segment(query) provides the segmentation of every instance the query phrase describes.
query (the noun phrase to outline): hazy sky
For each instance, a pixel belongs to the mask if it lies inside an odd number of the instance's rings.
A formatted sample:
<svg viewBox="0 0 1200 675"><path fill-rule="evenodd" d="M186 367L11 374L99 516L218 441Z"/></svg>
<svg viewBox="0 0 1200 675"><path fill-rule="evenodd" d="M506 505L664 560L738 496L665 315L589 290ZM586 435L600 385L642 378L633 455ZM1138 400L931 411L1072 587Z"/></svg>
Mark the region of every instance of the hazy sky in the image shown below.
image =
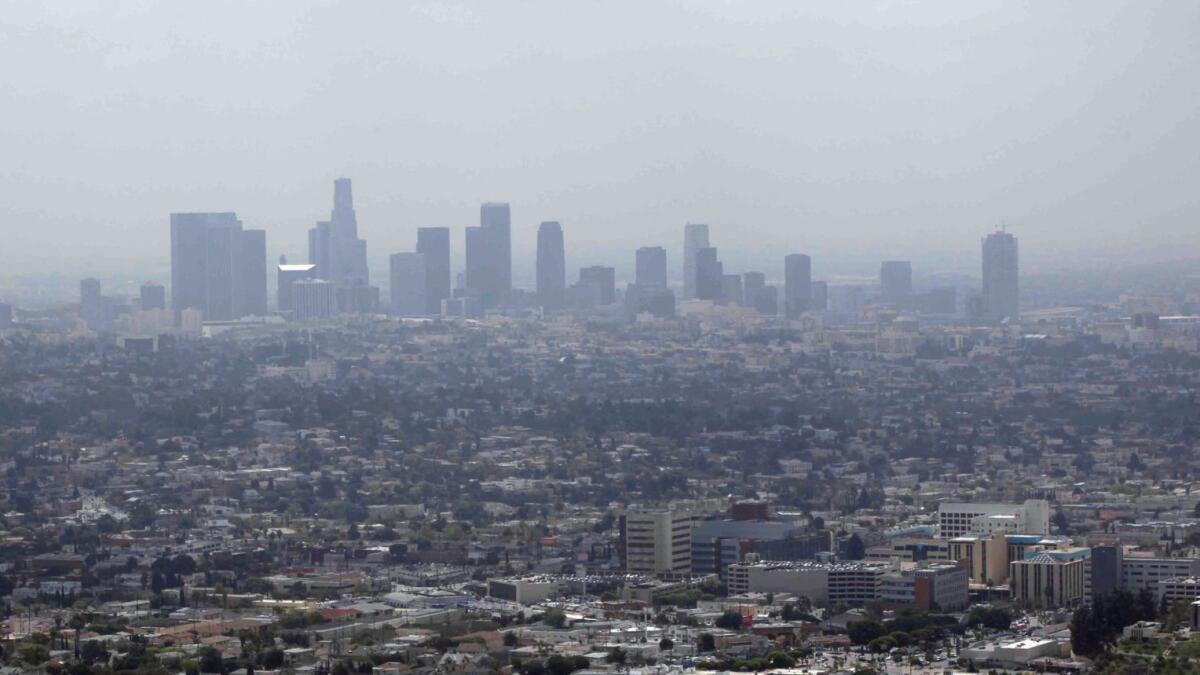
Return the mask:
<svg viewBox="0 0 1200 675"><path fill-rule="evenodd" d="M0 22L0 268L102 275L134 264L149 276L166 275L170 211L236 210L247 226L267 228L270 252L304 257L306 228L329 213L335 176L353 177L360 225L374 261L412 247L418 225L452 226L456 269L461 265L462 227L476 222L482 200L513 203L515 278L529 279L537 222L555 218L565 225L570 268L597 262L629 264L636 245L666 245L676 277L684 222L708 222L731 272L754 266L778 275L784 252L810 252L818 273L888 257L975 270L981 234L1000 221L1018 233L1026 266L1051 265L1132 250L1143 256L1191 257L1200 246L1200 7L1192 1L880 2L715 1L257 2L131 2L4 0Z"/></svg>

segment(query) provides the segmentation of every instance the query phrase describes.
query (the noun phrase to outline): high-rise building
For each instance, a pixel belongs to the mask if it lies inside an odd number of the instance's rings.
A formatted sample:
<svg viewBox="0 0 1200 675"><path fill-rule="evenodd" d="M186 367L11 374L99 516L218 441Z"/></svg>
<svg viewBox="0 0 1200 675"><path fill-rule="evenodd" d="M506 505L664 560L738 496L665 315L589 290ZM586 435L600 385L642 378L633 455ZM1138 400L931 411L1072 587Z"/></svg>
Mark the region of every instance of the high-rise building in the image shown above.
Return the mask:
<svg viewBox="0 0 1200 675"><path fill-rule="evenodd" d="M705 247L698 250L694 256L695 264L695 299L717 301L721 299L724 274L722 264L718 259L717 249L713 247Z"/></svg>
<svg viewBox="0 0 1200 675"><path fill-rule="evenodd" d="M751 307L757 306L756 305L759 294L765 286L765 275L761 272L747 272L743 274L743 284L744 306Z"/></svg>
<svg viewBox="0 0 1200 675"><path fill-rule="evenodd" d="M761 288L756 294L753 307L761 314L769 316L775 316L779 314L778 307L779 303L778 298L779 295L777 286L772 285L768 285Z"/></svg>
<svg viewBox="0 0 1200 675"><path fill-rule="evenodd" d="M104 300L101 290L101 282L94 278L85 278L80 283L80 318L84 320L90 328L98 328L103 321L105 314Z"/></svg>
<svg viewBox="0 0 1200 675"><path fill-rule="evenodd" d="M316 265L316 274L320 278L344 285L359 283L364 285L369 283L366 242L358 237L356 214L353 203L350 178L335 179L334 204L330 220L318 222L315 227L309 230L309 262Z"/></svg>
<svg viewBox="0 0 1200 675"><path fill-rule="evenodd" d="M266 314L266 273L265 230L245 230L233 212L217 213L171 213L172 279L172 308L176 314L185 309L198 309L205 321L227 321L251 314Z"/></svg>
<svg viewBox="0 0 1200 675"><path fill-rule="evenodd" d="M812 281L812 292L811 309L818 311L824 311L828 309L828 286L827 282L821 281Z"/></svg>
<svg viewBox="0 0 1200 675"><path fill-rule="evenodd" d="M615 302L615 269L611 267L599 266L592 266L580 269L579 282L579 288L590 291L589 295L597 305L607 305Z"/></svg>
<svg viewBox="0 0 1200 675"><path fill-rule="evenodd" d="M1085 575L1090 548L1073 548L1065 550L1042 551L1021 560L1011 562L1009 568L1009 584L1013 600L1023 607L1049 609L1075 606L1084 602Z"/></svg>
<svg viewBox="0 0 1200 675"><path fill-rule="evenodd" d="M162 284L151 282L144 282L140 288L140 307L141 311L160 310L166 309L165 288Z"/></svg>
<svg viewBox="0 0 1200 675"><path fill-rule="evenodd" d="M912 267L910 261L885 261L881 264L880 273L881 298L886 302L896 304L903 304L911 298L913 292L912 279Z"/></svg>
<svg viewBox="0 0 1200 675"><path fill-rule="evenodd" d="M419 316L427 314L427 291L426 287L427 269L424 253L396 253L390 257L390 294L392 314L398 316Z"/></svg>
<svg viewBox="0 0 1200 675"><path fill-rule="evenodd" d="M310 263L304 264L288 264L286 257L281 256L277 269L277 309L282 312L291 312L295 310L293 295L293 284L298 281L316 278L316 266Z"/></svg>
<svg viewBox="0 0 1200 675"><path fill-rule="evenodd" d="M1018 267L1018 245L1016 237L1004 230L987 235L982 241L982 307L984 318L990 321L1014 320L1019 317Z"/></svg>
<svg viewBox="0 0 1200 675"><path fill-rule="evenodd" d="M742 305L744 301L742 282L742 276L737 274L724 274L722 277L721 302Z"/></svg>
<svg viewBox="0 0 1200 675"><path fill-rule="evenodd" d="M538 303L547 310L563 309L565 302L566 283L565 250L563 232L560 223L553 221L547 221L540 224L537 235L536 272L536 290Z"/></svg>
<svg viewBox="0 0 1200 675"><path fill-rule="evenodd" d="M250 316L265 316L268 311L266 244L266 230L244 230L238 234L238 244L235 252L234 273L237 277L235 281L235 317Z"/></svg>
<svg viewBox="0 0 1200 675"><path fill-rule="evenodd" d="M635 265L635 283L641 287L667 287L667 267L666 250L662 247L642 247L636 250Z"/></svg>
<svg viewBox="0 0 1200 675"><path fill-rule="evenodd" d="M619 523L620 548L626 572L633 574L660 575L671 577L684 576L690 574L693 517L685 513L669 510L631 510L620 516Z"/></svg>
<svg viewBox="0 0 1200 675"><path fill-rule="evenodd" d="M685 225L684 236L684 260L683 264L684 280L684 300L698 299L697 255L701 249L709 248L709 230L708 225L690 223Z"/></svg>
<svg viewBox="0 0 1200 675"><path fill-rule="evenodd" d="M496 247L497 261L497 281L502 303L507 301L507 295L512 289L511 213L510 205L506 203L486 203L480 206L480 227L493 232L492 240Z"/></svg>
<svg viewBox="0 0 1200 675"><path fill-rule="evenodd" d="M328 280L318 279L303 279L292 283L291 289L293 306L296 319L300 321L309 321L334 317L338 312L337 299L337 284Z"/></svg>
<svg viewBox="0 0 1200 675"><path fill-rule="evenodd" d="M466 228L466 288L469 295L478 298L480 307L484 310L507 304L512 289L511 278L511 222L509 205L502 203L486 203L480 206L480 226Z"/></svg>
<svg viewBox="0 0 1200 675"><path fill-rule="evenodd" d="M1111 593L1122 587L1122 570L1123 548L1120 544L1101 544L1092 547L1091 558L1090 593L1092 598Z"/></svg>
<svg viewBox="0 0 1200 675"><path fill-rule="evenodd" d="M785 285L784 289L785 303L785 316L789 319L799 318L803 313L811 308L812 296L811 261L809 256L801 254L792 254L785 257Z"/></svg>
<svg viewBox="0 0 1200 675"><path fill-rule="evenodd" d="M440 315L442 300L451 297L450 231L447 227L424 227L418 229L416 251L424 256L425 274L425 315Z"/></svg>

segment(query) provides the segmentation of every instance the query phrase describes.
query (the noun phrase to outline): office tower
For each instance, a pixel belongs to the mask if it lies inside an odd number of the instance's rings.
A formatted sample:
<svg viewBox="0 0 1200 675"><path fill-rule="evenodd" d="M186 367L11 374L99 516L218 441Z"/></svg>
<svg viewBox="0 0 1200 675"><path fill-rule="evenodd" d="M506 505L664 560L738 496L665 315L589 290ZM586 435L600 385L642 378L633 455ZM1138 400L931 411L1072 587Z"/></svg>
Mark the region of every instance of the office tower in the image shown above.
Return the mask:
<svg viewBox="0 0 1200 675"><path fill-rule="evenodd" d="M508 293L512 290L511 218L510 205L506 203L486 203L480 206L480 227L493 232L491 240L495 246L498 291L501 303L506 302Z"/></svg>
<svg viewBox="0 0 1200 675"><path fill-rule="evenodd" d="M599 266L580 268L579 285L581 289L590 289L590 295L598 305L607 305L615 302L615 269L611 267Z"/></svg>
<svg viewBox="0 0 1200 675"><path fill-rule="evenodd" d="M478 298L481 310L502 306L507 303L511 288L511 229L509 204L500 203L484 203L480 210L480 226L466 229L466 288L470 296Z"/></svg>
<svg viewBox="0 0 1200 675"><path fill-rule="evenodd" d="M668 577L680 577L690 574L693 516L682 512L662 509L649 510L630 510L619 517L619 547L626 573L634 574L661 575Z"/></svg>
<svg viewBox="0 0 1200 675"><path fill-rule="evenodd" d="M266 246L266 230L243 230L238 235L238 246L235 252L235 310L234 317L251 316L265 316L268 311Z"/></svg>
<svg viewBox="0 0 1200 675"><path fill-rule="evenodd" d="M87 278L80 281L80 318L84 320L90 328L97 328L102 322L104 318L104 301L101 291L101 282L94 278Z"/></svg>
<svg viewBox="0 0 1200 675"><path fill-rule="evenodd" d="M334 206L329 221L319 221L309 232L309 262L315 265L317 277L348 286L357 282L364 285L369 283L369 273L367 263L366 241L358 238L356 213L353 207L351 181L347 178L335 179Z"/></svg>
<svg viewBox="0 0 1200 675"><path fill-rule="evenodd" d="M334 180L334 206L330 219L341 232L342 236L351 237L357 237L357 228L356 213L353 207L353 203L351 179L342 177Z"/></svg>
<svg viewBox="0 0 1200 675"><path fill-rule="evenodd" d="M1119 544L1092 545L1091 552L1091 560L1090 591L1093 599L1100 596L1110 594L1122 588L1122 569L1123 547Z"/></svg>
<svg viewBox="0 0 1200 675"><path fill-rule="evenodd" d="M907 302L912 295L913 290L912 283L912 272L911 261L885 261L881 264L880 273L881 298L886 302L894 304L902 304Z"/></svg>
<svg viewBox="0 0 1200 675"><path fill-rule="evenodd" d="M666 250L662 247L642 247L636 250L635 265L635 283L642 287L667 287L667 273Z"/></svg>
<svg viewBox="0 0 1200 675"><path fill-rule="evenodd" d="M392 314L396 316L421 316L427 314L427 290L426 286L427 268L424 253L395 253L390 258L390 297Z"/></svg>
<svg viewBox="0 0 1200 675"><path fill-rule="evenodd" d="M1062 550L1046 550L1028 558L1010 562L1009 581L1012 599L1022 607L1049 609L1076 606L1084 601L1085 578L1090 548L1079 547Z"/></svg>
<svg viewBox="0 0 1200 675"><path fill-rule="evenodd" d="M338 284L335 291L337 312L341 313L360 314L370 314L377 313L380 308L380 289L376 286L368 285L359 280L348 284Z"/></svg>
<svg viewBox="0 0 1200 675"><path fill-rule="evenodd" d="M165 291L165 287L161 284L150 282L146 282L141 285L140 290L140 309L144 311L155 310L162 310L166 308Z"/></svg>
<svg viewBox="0 0 1200 675"><path fill-rule="evenodd" d="M13 305L6 303L0 303L0 328L7 328L14 325L14 314Z"/></svg>
<svg viewBox="0 0 1200 675"><path fill-rule="evenodd" d="M698 250L695 255L695 286L694 290L696 299L716 301L721 298L723 279L723 267L717 256L717 249L713 247L705 247Z"/></svg>
<svg viewBox="0 0 1200 675"><path fill-rule="evenodd" d="M243 230L242 224L232 212L218 213L171 213L172 279L172 308L176 314L185 309L198 309L205 321L224 321L236 319L249 314L266 314L266 287L265 230Z"/></svg>
<svg viewBox="0 0 1200 675"><path fill-rule="evenodd" d="M1018 265L1018 243L1014 236L1004 230L987 235L982 241L982 308L984 316L988 321L1014 320L1019 317Z"/></svg>
<svg viewBox="0 0 1200 675"><path fill-rule="evenodd" d="M307 321L330 318L337 314L337 284L331 281L320 279L302 279L292 283L291 288L293 307L295 318L300 321Z"/></svg>
<svg viewBox="0 0 1200 675"><path fill-rule="evenodd" d="M765 275L760 272L748 272L743 274L743 305L749 307L755 307L760 293L765 286Z"/></svg>
<svg viewBox="0 0 1200 675"><path fill-rule="evenodd" d="M773 285L764 286L757 292L754 299L754 308L760 313L769 316L774 316L778 315L778 288Z"/></svg>
<svg viewBox="0 0 1200 675"><path fill-rule="evenodd" d="M286 257L281 256L277 269L277 307L280 312L292 312L295 308L293 297L293 284L298 281L316 278L316 265L310 263L304 264L288 264Z"/></svg>
<svg viewBox="0 0 1200 675"><path fill-rule="evenodd" d="M445 227L425 227L418 229L416 252L424 255L425 273L425 315L440 315L442 300L451 297L450 229Z"/></svg>
<svg viewBox="0 0 1200 675"><path fill-rule="evenodd" d="M566 281L564 237L560 223L553 221L547 221L540 224L537 236L536 271L536 288L538 303L547 310L561 309L565 303Z"/></svg>
<svg viewBox="0 0 1200 675"><path fill-rule="evenodd" d="M785 257L785 284L784 288L785 304L785 316L789 319L799 318L801 314L810 309L812 297L811 260L809 256L801 254L792 254Z"/></svg>
<svg viewBox="0 0 1200 675"><path fill-rule="evenodd" d="M684 300L698 299L697 255L701 249L709 248L709 229L707 224L686 224L684 234Z"/></svg>
<svg viewBox="0 0 1200 675"><path fill-rule="evenodd" d="M822 281L813 281L812 286L811 309L818 311L824 311L828 309L828 286L826 282Z"/></svg>
<svg viewBox="0 0 1200 675"><path fill-rule="evenodd" d="M722 277L721 302L742 305L744 301L741 275L735 274L724 274Z"/></svg>

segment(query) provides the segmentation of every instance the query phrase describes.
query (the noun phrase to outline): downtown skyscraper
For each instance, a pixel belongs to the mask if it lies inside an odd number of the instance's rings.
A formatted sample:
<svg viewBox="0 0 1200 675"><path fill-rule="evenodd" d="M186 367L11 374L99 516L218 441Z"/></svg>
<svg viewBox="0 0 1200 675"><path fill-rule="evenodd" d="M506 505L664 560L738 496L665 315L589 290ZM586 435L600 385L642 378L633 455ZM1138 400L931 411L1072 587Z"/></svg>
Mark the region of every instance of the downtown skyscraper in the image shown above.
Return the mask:
<svg viewBox="0 0 1200 675"><path fill-rule="evenodd" d="M450 230L445 227L424 227L418 229L416 251L424 256L425 276L424 288L425 298L425 313L429 315L437 315L441 313L441 304L443 300L451 297Z"/></svg>
<svg viewBox="0 0 1200 675"><path fill-rule="evenodd" d="M351 180L347 178L337 178L334 184L334 205L329 221L321 221L309 230L309 263L316 265L317 277L345 286L365 286L369 284L366 242L358 237L356 213L353 207Z"/></svg>
<svg viewBox="0 0 1200 675"><path fill-rule="evenodd" d="M997 322L1007 319L1015 320L1019 317L1018 254L1018 243L1016 237L1004 231L998 231L984 237L982 241L982 305L983 315L987 320Z"/></svg>
<svg viewBox="0 0 1200 675"><path fill-rule="evenodd" d="M547 310L561 309L565 306L566 278L564 237L561 225L558 221L547 221L540 224L537 235L536 274L536 290L538 303Z"/></svg>
<svg viewBox="0 0 1200 675"><path fill-rule="evenodd" d="M171 214L171 305L177 317L185 309L200 310L205 321L227 321L250 315L265 315L267 310L266 233L262 230L245 230L234 212Z"/></svg>
<svg viewBox="0 0 1200 675"><path fill-rule="evenodd" d="M635 283L641 287L660 287L665 288L667 284L667 267L666 250L662 247L642 247L636 250L635 263Z"/></svg>
<svg viewBox="0 0 1200 675"><path fill-rule="evenodd" d="M912 276L912 266L910 261L893 261L883 261L880 270L880 277L881 297L885 302L897 304L906 303L911 297L913 293Z"/></svg>
<svg viewBox="0 0 1200 675"><path fill-rule="evenodd" d="M478 298L481 310L506 305L512 292L511 218L510 209L507 203L484 203L480 210L480 225L466 229L466 249L465 282L468 295Z"/></svg>
<svg viewBox="0 0 1200 675"><path fill-rule="evenodd" d="M700 250L709 247L709 230L708 225L690 223L685 225L684 232L684 258L683 262L684 284L684 299L697 299L698 295L698 285L696 256Z"/></svg>
<svg viewBox="0 0 1200 675"><path fill-rule="evenodd" d="M389 272L391 312L394 316L409 317L421 316L428 313L428 298L426 285L427 273L427 260L423 253L416 252L394 253L390 258Z"/></svg>
<svg viewBox="0 0 1200 675"><path fill-rule="evenodd" d="M785 308L785 318L790 319L796 319L811 308L812 291L811 258L803 254L792 254L785 257L785 284L784 288Z"/></svg>

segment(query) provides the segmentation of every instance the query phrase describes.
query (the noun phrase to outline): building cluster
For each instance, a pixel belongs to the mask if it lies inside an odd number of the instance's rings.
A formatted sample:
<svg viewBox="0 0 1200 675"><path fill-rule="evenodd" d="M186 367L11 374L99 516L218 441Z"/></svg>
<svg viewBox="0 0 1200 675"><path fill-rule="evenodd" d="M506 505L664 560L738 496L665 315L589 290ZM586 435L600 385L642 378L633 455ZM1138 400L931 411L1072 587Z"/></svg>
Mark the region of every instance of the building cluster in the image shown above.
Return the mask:
<svg viewBox="0 0 1200 675"><path fill-rule="evenodd" d="M267 304L264 238L229 214L174 214L171 283L106 295L96 278L82 281L78 305L35 310L0 308L0 587L6 664L46 668L114 667L151 659L169 671L409 672L754 669L856 670L889 663L939 672L965 665L1077 670L1087 666L1071 616L1118 605L1138 610L1126 640L1188 640L1200 602L1200 470L1196 394L1200 386L1200 295L1186 288L1170 293L1131 291L1109 302L1067 307L1019 306L1015 240L1003 231L983 240L983 293L960 304L957 289L918 284L908 261L884 261L876 284L851 287L814 281L809 256L786 255L779 287L763 273L726 274L704 224L685 226L682 291L677 302L662 246L637 249L634 280L621 290L612 267L588 266L568 285L561 223L539 226L536 289L513 288L508 205L484 204L479 227L468 228L466 273L453 284L448 228L422 228L414 252L392 256L386 313L369 278L348 180L337 181L331 217L310 230L310 261L278 265L274 310Z"/></svg>
<svg viewBox="0 0 1200 675"><path fill-rule="evenodd" d="M853 321L865 311L884 309L931 317L963 317L998 322L1019 317L1017 243L1011 234L1001 231L985 237L982 248L982 291L960 304L958 287L935 284L920 292L914 291L912 264L907 261L885 261L881 265L877 289L813 280L812 258L801 253L784 256L781 285L773 285L764 271L731 272L725 269L706 224L686 224L684 232L681 287L671 286L667 250L659 245L636 249L633 279L621 287L614 267L595 265L579 268L576 282L568 283L564 227L555 220L538 225L534 288L518 288L513 283L512 220L508 203L484 203L480 208L480 225L465 228L463 264L455 282L451 254L451 230L445 227L419 227L414 251L391 254L383 290L371 283L366 240L360 237L350 178L336 179L331 216L308 230L308 261L299 263L280 258L270 294L265 230L245 229L235 213L171 213L170 297L130 304L102 294L99 279L85 279L80 286L79 316L92 330L117 333L139 341L175 330L193 332L240 323L280 320L308 323L333 320L336 316L388 314L400 317L481 317L490 313L543 316L567 312L580 316L630 320L637 317L672 318L693 313L736 310L792 321ZM148 283L151 294L161 287Z"/></svg>
<svg viewBox="0 0 1200 675"><path fill-rule="evenodd" d="M380 670L490 669L554 655L597 669L726 667L726 660L768 658L830 671L889 652L942 669L956 661L1072 668L1069 613L1117 597L1145 604L1157 622L1137 634L1196 625L1189 615L1200 596L1200 499L1195 429L1196 334L1185 320L1151 316L1149 303L1131 297L1078 314L1033 310L997 322L934 318L906 309L906 266L884 264L880 293L854 322L798 321L689 299L675 318L606 322L489 311L482 320L351 316L300 326L288 321L202 321L197 333L165 330L150 344L87 323L172 319L164 286L144 285L129 311L115 313L96 282L82 284L84 307L25 317L0 330L0 436L6 480L0 488L0 588L7 612L4 654L73 661L76 640L111 661L152 649L170 663L220 659L227 666L307 672L374 660ZM664 251L640 251L637 287L662 288ZM421 248L435 251L446 238L424 233ZM862 627L909 625L877 636ZM592 271L584 277L607 289L607 275ZM981 623L992 611L1012 622Z"/></svg>

